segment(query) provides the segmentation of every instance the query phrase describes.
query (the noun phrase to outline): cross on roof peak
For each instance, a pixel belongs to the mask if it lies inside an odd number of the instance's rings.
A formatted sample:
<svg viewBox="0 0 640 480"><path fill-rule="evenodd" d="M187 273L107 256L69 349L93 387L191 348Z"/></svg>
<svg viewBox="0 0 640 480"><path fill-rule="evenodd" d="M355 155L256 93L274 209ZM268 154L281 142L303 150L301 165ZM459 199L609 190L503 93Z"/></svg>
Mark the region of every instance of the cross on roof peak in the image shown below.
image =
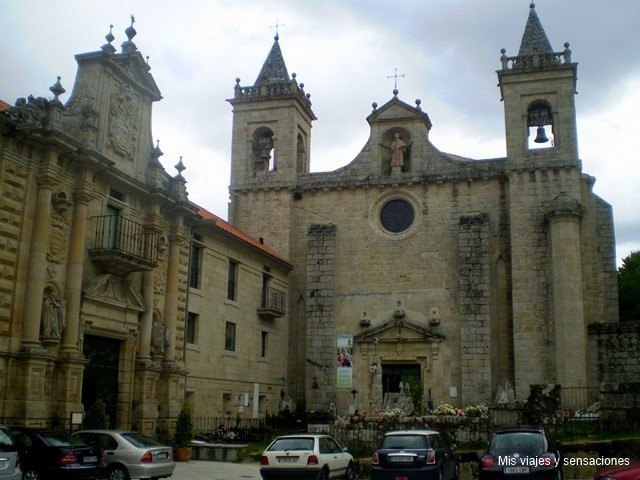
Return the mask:
<svg viewBox="0 0 640 480"><path fill-rule="evenodd" d="M279 21L277 18L276 24L268 27L271 28L269 29L275 28L276 31L275 36L276 41L279 37L278 29L282 26L286 26L285 25L284 23L279 23Z"/></svg>
<svg viewBox="0 0 640 480"><path fill-rule="evenodd" d="M405 77L404 73L399 75L397 72L398 68L394 68L394 75L388 76L387 75L387 79L394 78L394 89L397 89L397 81L399 77Z"/></svg>

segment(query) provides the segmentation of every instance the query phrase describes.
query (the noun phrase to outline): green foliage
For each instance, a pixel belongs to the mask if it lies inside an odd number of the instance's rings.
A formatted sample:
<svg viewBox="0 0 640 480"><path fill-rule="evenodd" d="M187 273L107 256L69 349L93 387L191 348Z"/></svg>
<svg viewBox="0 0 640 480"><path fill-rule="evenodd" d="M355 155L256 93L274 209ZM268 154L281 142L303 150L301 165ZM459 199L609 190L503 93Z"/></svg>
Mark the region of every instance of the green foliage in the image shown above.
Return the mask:
<svg viewBox="0 0 640 480"><path fill-rule="evenodd" d="M110 418L106 411L106 404L99 398L89 409L86 414L83 424L83 429L104 429L109 428Z"/></svg>
<svg viewBox="0 0 640 480"><path fill-rule="evenodd" d="M640 320L640 250L632 252L622 260L622 265L618 270L619 309L621 321L629 321Z"/></svg>
<svg viewBox="0 0 640 480"><path fill-rule="evenodd" d="M193 439L195 434L195 430L192 412L190 405L185 403L182 407L177 419L175 436L174 438L176 446L181 447L188 447L190 443Z"/></svg>

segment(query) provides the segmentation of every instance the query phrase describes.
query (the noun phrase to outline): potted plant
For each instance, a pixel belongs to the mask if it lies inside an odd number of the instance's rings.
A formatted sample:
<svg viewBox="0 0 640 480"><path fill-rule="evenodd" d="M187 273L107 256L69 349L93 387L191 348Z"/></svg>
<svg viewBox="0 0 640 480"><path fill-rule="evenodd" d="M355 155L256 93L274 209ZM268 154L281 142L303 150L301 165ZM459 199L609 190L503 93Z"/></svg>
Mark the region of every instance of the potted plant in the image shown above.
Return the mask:
<svg viewBox="0 0 640 480"><path fill-rule="evenodd" d="M192 449L190 445L195 435L195 431L191 407L185 403L182 407L177 419L175 435L174 439L175 443L175 460L180 461L187 461L191 459Z"/></svg>

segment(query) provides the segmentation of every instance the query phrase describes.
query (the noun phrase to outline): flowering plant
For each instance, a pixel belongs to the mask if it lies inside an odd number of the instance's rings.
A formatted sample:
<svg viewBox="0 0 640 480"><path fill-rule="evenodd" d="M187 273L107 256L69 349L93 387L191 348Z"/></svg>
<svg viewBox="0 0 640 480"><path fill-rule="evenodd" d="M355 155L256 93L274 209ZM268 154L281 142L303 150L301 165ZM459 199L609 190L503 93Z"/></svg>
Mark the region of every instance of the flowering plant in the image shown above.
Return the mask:
<svg viewBox="0 0 640 480"><path fill-rule="evenodd" d="M487 405L479 404L477 405L470 405L465 408L466 415L472 417L487 417L489 409Z"/></svg>

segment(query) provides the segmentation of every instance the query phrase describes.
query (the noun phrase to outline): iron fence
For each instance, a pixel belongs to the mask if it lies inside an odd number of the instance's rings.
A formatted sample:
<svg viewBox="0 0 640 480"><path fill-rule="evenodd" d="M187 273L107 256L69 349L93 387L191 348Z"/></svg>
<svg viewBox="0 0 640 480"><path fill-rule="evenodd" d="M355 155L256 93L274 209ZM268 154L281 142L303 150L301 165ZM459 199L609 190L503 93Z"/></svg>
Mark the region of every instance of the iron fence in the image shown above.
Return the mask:
<svg viewBox="0 0 640 480"><path fill-rule="evenodd" d="M234 417L215 417L194 417L194 424L196 432L202 440L208 441L212 443L255 442L260 442L270 437L271 430L266 424L264 419L258 419Z"/></svg>

